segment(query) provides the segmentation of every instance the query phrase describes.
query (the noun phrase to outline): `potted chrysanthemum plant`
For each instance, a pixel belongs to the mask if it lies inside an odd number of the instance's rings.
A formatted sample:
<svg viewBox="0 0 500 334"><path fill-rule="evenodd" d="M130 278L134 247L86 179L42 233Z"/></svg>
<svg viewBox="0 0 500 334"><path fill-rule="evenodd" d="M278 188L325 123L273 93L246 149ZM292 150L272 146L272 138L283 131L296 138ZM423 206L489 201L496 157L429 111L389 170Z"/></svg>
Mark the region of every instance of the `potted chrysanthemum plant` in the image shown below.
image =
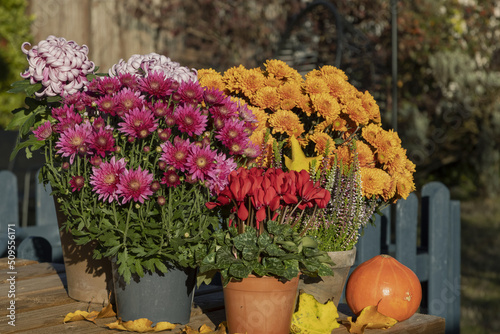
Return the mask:
<svg viewBox="0 0 500 334"><path fill-rule="evenodd" d="M217 88L248 103L258 120L258 126L251 136L252 141L262 146L263 150L258 162L266 167L280 160L275 158L275 147L284 157L283 165L290 170L309 170L312 179L321 183L331 194L331 200L316 221L308 230L306 234L318 240L320 249L337 254L348 253L352 266L355 256L355 246L363 228L381 207L407 197L414 189L413 175L416 166L408 159L396 131L382 129L379 106L369 92L361 92L352 85L343 71L329 65L311 71L303 77L294 69L281 60L272 59L265 62L264 67L250 69L240 66L229 69L222 74L212 69L203 69L198 72L200 82L205 86ZM337 303L340 295L335 296L317 297L322 301L333 298ZM334 259L339 265L342 260ZM343 275L334 275L335 279ZM344 279L339 284L343 286Z"/></svg>
<svg viewBox="0 0 500 334"><path fill-rule="evenodd" d="M92 254L96 259L112 258L115 293L118 315L123 320L146 318L154 322L163 321L186 323L189 319L197 265L208 253L213 231L219 226L219 217L204 205L228 184L228 174L239 166L250 163L259 153L259 149L249 141L249 135L255 128L255 118L246 105L227 96L217 89L206 89L199 84L195 73L164 56L151 54L133 56L128 62L120 61L105 75L81 77L85 84L75 91L55 92L53 97L35 96L27 109L17 112L13 122L20 124L20 137L28 135L29 139L20 142L17 148L44 149L46 161L41 174L42 181L50 183L60 212L65 216L62 230L70 233L76 244L98 243ZM43 45L39 44L29 59L35 68L31 77L37 86L51 76L34 77L37 72L50 74L54 64L74 64L73 44L65 44L70 50L53 54L41 62ZM29 93L39 93L24 82L15 86ZM180 278L175 287L168 284ZM137 285L139 293L132 290ZM174 297L177 303L169 302ZM162 293L173 293L173 297Z"/></svg>
<svg viewBox="0 0 500 334"><path fill-rule="evenodd" d="M289 333L300 273L313 276L331 275L330 260L326 253L319 250L317 241L304 234L308 227L316 220L319 212L330 201L330 193L318 183L311 180L308 172L284 171L279 168L267 168L255 167L249 169L242 167L230 174L228 186L220 192L216 201L207 203L207 207L216 211L223 221L213 235L213 241L209 252L200 266L200 278L210 277L216 272L220 272L224 288L224 297L229 333Z"/></svg>

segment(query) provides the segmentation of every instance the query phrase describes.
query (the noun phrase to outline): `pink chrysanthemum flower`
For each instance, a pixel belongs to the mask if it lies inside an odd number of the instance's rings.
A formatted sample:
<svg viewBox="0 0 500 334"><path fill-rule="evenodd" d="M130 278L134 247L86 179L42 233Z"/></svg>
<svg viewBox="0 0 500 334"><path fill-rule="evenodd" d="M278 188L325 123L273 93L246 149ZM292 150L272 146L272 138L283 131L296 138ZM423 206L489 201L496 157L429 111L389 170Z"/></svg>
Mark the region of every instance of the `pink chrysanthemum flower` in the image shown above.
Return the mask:
<svg viewBox="0 0 500 334"><path fill-rule="evenodd" d="M161 161L165 161L168 165L174 168L183 172L185 171L187 167L186 165L188 156L189 156L191 147L193 146L188 139L184 140L179 137L175 137L174 142L166 142L160 145L163 151L163 152L160 158Z"/></svg>
<svg viewBox="0 0 500 334"><path fill-rule="evenodd" d="M207 105L211 105L222 104L226 96L224 93L219 90L215 88L210 88L212 89L206 89L203 93L203 99Z"/></svg>
<svg viewBox="0 0 500 334"><path fill-rule="evenodd" d="M179 185L180 183L180 178L176 171L172 169L171 170L167 170L163 175L164 175L161 181L161 183L166 185L168 187L175 187Z"/></svg>
<svg viewBox="0 0 500 334"><path fill-rule="evenodd" d="M216 118L227 119L239 117L239 109L237 104L233 101L231 101L229 97L226 97L221 104L210 107L209 111L213 118Z"/></svg>
<svg viewBox="0 0 500 334"><path fill-rule="evenodd" d="M114 146L115 144L115 140L113 136L112 131L101 127L98 131L93 133L90 137L89 144L90 148L96 155L100 155L100 156L105 158L106 152L111 152L115 150Z"/></svg>
<svg viewBox="0 0 500 334"><path fill-rule="evenodd" d="M136 89L138 86L137 77L129 73L123 73L118 76L118 78L120 81L123 87L129 88L132 89Z"/></svg>
<svg viewBox="0 0 500 334"><path fill-rule="evenodd" d="M101 77L98 81L97 90L101 93L105 95L112 95L119 91L121 88L121 83L119 79L114 77Z"/></svg>
<svg viewBox="0 0 500 334"><path fill-rule="evenodd" d="M151 109L156 117L159 118L165 117L173 114L173 110L172 107L169 107L168 103L161 101L157 101L157 102L149 104L149 109Z"/></svg>
<svg viewBox="0 0 500 334"><path fill-rule="evenodd" d="M117 115L121 116L130 110L137 108L141 108L144 104L144 100L143 96L141 96L139 91L134 91L128 88L125 88L118 92L115 96L116 101L117 105L116 112Z"/></svg>
<svg viewBox="0 0 500 334"><path fill-rule="evenodd" d="M193 104L198 105L203 99L203 89L198 82L187 81L181 83L177 91L179 98L180 102L183 102L189 104Z"/></svg>
<svg viewBox="0 0 500 334"><path fill-rule="evenodd" d="M139 138L145 138L151 133L157 129L157 124L154 117L153 113L148 109L147 110L144 106L140 109L136 108L126 113L123 118L124 122L117 123L120 127L119 131L132 137Z"/></svg>
<svg viewBox="0 0 500 334"><path fill-rule="evenodd" d="M73 105L75 109L79 112L83 112L86 108L86 106L90 104L89 103L88 95L83 92L76 92L76 93L69 95L65 96L63 99L62 103L68 105Z"/></svg>
<svg viewBox="0 0 500 334"><path fill-rule="evenodd" d="M153 175L146 170L142 170L140 165L137 170L129 170L125 169L117 185L118 189L117 192L122 199L122 204L128 203L132 199L136 202L144 203L144 199L145 200L154 193L151 189L151 184L153 181Z"/></svg>
<svg viewBox="0 0 500 334"><path fill-rule="evenodd" d="M245 132L246 128L245 127L245 123L242 121L234 118L226 120L222 129L218 130L216 134L215 138L221 141L226 147L230 147L234 142L241 142L246 147L247 136Z"/></svg>
<svg viewBox="0 0 500 334"><path fill-rule="evenodd" d="M257 158L261 154L261 150L260 146L248 140L247 144L244 150L243 151L243 155L248 158L253 159Z"/></svg>
<svg viewBox="0 0 500 334"><path fill-rule="evenodd" d="M207 115L202 115L200 109L193 105L188 104L184 105L178 105L174 113L175 120L179 130L184 133L186 133L190 136L197 135L201 135L205 131L208 119Z"/></svg>
<svg viewBox="0 0 500 334"><path fill-rule="evenodd" d="M36 138L41 141L45 140L51 137L52 133L52 126L50 122L51 121L46 121L35 130L33 132Z"/></svg>
<svg viewBox="0 0 500 334"><path fill-rule="evenodd" d="M28 49L31 45L27 42L23 43L21 49L27 56L29 67L25 72L21 73L21 77L30 79L30 83L34 84L38 82L42 83L43 88L34 94L38 97L62 95L60 96L70 95L82 89L88 82L86 75L92 73L95 67L94 63L88 60L88 47L85 45L80 46L75 41L67 41L63 38L59 38L51 35L45 40L40 41L37 45Z"/></svg>
<svg viewBox="0 0 500 334"><path fill-rule="evenodd" d="M237 168L237 164L232 157L226 157L226 154L220 153L215 156L215 167L211 177L207 178L208 187L213 194L215 194L223 190L229 183L229 176L231 172Z"/></svg>
<svg viewBox="0 0 500 334"><path fill-rule="evenodd" d="M205 147L203 148L196 145L193 145L188 156L186 164L188 171L192 178L203 181L208 177L213 178L214 176L213 174L215 166L215 162L216 152L211 150L210 147Z"/></svg>
<svg viewBox="0 0 500 334"><path fill-rule="evenodd" d="M115 116L118 109L118 105L117 100L114 96L110 95L104 95L96 100L95 103L97 106L100 112L114 116Z"/></svg>
<svg viewBox="0 0 500 334"><path fill-rule="evenodd" d="M92 129L90 123L86 122L84 123L75 125L74 128L69 128L62 132L60 137L58 141L54 147L59 150L56 152L64 157L70 157L70 163L72 164L77 153L83 153L87 152L87 147L89 139Z"/></svg>
<svg viewBox="0 0 500 334"><path fill-rule="evenodd" d="M85 182L83 176L73 176L69 182L72 188L72 192L79 191L83 188Z"/></svg>
<svg viewBox="0 0 500 334"><path fill-rule="evenodd" d="M167 78L164 72L155 71L155 72L149 74L147 77L138 79L139 88L144 92L152 96L159 98L169 95L173 92L172 86L173 80L169 78Z"/></svg>
<svg viewBox="0 0 500 334"><path fill-rule="evenodd" d="M92 168L92 174L90 178L90 183L93 187L93 190L99 195L98 200L108 201L110 203L114 200L118 201L118 193L117 193L120 176L124 171L126 167L126 163L124 158L116 161L114 155L109 162L102 162L98 165Z"/></svg>
<svg viewBox="0 0 500 334"><path fill-rule="evenodd" d="M93 129L97 131L98 130L102 128L105 128L106 126L105 120L101 117L100 116L96 118L95 118L92 123ZM113 130L111 126L109 126L108 130L112 131Z"/></svg>

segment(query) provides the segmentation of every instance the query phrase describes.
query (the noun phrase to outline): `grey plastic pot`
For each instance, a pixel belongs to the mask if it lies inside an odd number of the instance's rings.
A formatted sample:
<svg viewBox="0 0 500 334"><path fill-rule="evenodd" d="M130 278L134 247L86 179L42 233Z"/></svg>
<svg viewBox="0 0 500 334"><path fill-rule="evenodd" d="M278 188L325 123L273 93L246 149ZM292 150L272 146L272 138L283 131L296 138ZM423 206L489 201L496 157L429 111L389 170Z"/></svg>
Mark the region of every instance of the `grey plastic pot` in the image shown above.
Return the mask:
<svg viewBox="0 0 500 334"><path fill-rule="evenodd" d="M123 278L118 273L116 264L114 259L112 259L113 278L115 298L117 311L117 317L124 321L136 320L142 318L147 318L155 324L159 322L168 322L176 324L187 324L190 320L191 311L196 281L196 269L186 268L176 268L170 265L167 273L157 273L145 272L144 278L134 274L129 284L126 284Z"/></svg>

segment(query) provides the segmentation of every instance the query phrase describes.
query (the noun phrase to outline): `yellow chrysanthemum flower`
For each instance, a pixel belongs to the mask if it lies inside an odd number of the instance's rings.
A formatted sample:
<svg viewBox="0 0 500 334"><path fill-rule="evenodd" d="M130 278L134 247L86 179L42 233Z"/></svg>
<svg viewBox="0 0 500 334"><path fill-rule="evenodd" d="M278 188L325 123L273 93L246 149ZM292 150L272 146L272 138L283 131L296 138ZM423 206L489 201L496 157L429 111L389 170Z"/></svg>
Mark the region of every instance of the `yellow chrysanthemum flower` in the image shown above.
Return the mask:
<svg viewBox="0 0 500 334"><path fill-rule="evenodd" d="M304 132L304 127L299 118L296 114L291 111L287 110L279 110L273 114L269 118L268 122L272 130L273 135L278 132L281 133L285 133L289 136L300 137Z"/></svg>
<svg viewBox="0 0 500 334"><path fill-rule="evenodd" d="M376 153L377 159L380 163L385 164L393 160L395 156L397 147L400 147L401 141L396 132L389 130L390 131L381 130L377 135L373 144L376 149Z"/></svg>
<svg viewBox="0 0 500 334"><path fill-rule="evenodd" d="M300 85L292 81L293 82L287 82L277 88L278 93L281 99L284 100L299 100L302 96Z"/></svg>
<svg viewBox="0 0 500 334"><path fill-rule="evenodd" d="M272 136L268 136L268 140L265 144L264 141L266 136L267 128L258 129L252 133L252 135L248 138L251 142L257 145L262 149L261 154L256 160L259 164L265 167L269 167L274 158L273 145L275 140Z"/></svg>
<svg viewBox="0 0 500 334"><path fill-rule="evenodd" d="M361 96L361 100L362 104L366 111L368 115L370 120L374 121L376 123L381 123L381 120L380 109L372 95L367 91L365 91L365 93Z"/></svg>
<svg viewBox="0 0 500 334"><path fill-rule="evenodd" d="M357 125L355 126L362 125L366 125L369 121L369 116L366 111L361 102L361 100L357 99L350 99L344 106L344 110L343 108L344 113L348 115L351 120Z"/></svg>
<svg viewBox="0 0 500 334"><path fill-rule="evenodd" d="M399 173L397 174L395 179L396 183L396 187L398 196L404 199L408 197L410 193L416 190L415 185L413 182L413 177L412 173L408 172L403 173Z"/></svg>
<svg viewBox="0 0 500 334"><path fill-rule="evenodd" d="M313 76L308 76L305 81L304 88L305 92L309 94L314 94L327 93L329 92L329 88L327 84L323 79L324 78Z"/></svg>
<svg viewBox="0 0 500 334"><path fill-rule="evenodd" d="M362 132L362 136L366 141L372 145L375 145L376 139L378 134L383 130L379 125L373 124L368 124L367 126L363 127Z"/></svg>
<svg viewBox="0 0 500 334"><path fill-rule="evenodd" d="M315 147L314 149L317 155L324 155L326 150L327 145L329 148L329 152L331 152L335 149L335 145L333 140L327 133L321 132L316 132L309 136L309 140L315 143Z"/></svg>
<svg viewBox="0 0 500 334"><path fill-rule="evenodd" d="M241 89L244 94L249 98L253 95L260 89L264 87L265 77L262 73L260 69L256 68L257 69L251 69L241 72L239 79L241 85Z"/></svg>
<svg viewBox="0 0 500 334"><path fill-rule="evenodd" d="M257 129L254 131L259 131L267 129L267 122L269 118L269 116L263 109L249 105L247 105L249 109L250 109L257 120L257 125L258 123Z"/></svg>
<svg viewBox="0 0 500 334"><path fill-rule="evenodd" d="M326 66L322 66L320 70L323 76L336 76L345 81L349 80L348 79L348 78L344 71L341 70L333 66L329 65L324 65Z"/></svg>
<svg viewBox="0 0 500 334"><path fill-rule="evenodd" d="M241 92L241 77L242 73L246 72L248 70L242 65L237 66L239 67L233 67L225 71L223 75L224 82L226 83L226 88L229 92L233 92L237 94Z"/></svg>
<svg viewBox="0 0 500 334"><path fill-rule="evenodd" d="M336 99L331 96L330 94L326 93L322 93L320 94L314 94L310 96L312 104L313 109L317 111L323 118L332 120L338 117L341 109L339 104Z"/></svg>
<svg viewBox="0 0 500 334"><path fill-rule="evenodd" d="M225 87L225 83L224 83L222 75L218 72L212 69L202 69L198 71L198 80L201 86L203 86L209 88L215 88L224 91Z"/></svg>
<svg viewBox="0 0 500 334"><path fill-rule="evenodd" d="M281 79L285 79L289 78L292 79L296 79L301 76L297 71L281 60L276 59L266 60L265 66L266 70L269 75L281 80Z"/></svg>
<svg viewBox="0 0 500 334"><path fill-rule="evenodd" d="M361 141L357 141L356 144L356 151L358 155L358 159L360 167L375 167L375 156L370 146L365 143Z"/></svg>
<svg viewBox="0 0 500 334"><path fill-rule="evenodd" d="M389 183L391 185L391 178L388 173L380 169L376 168L360 167L361 176L362 188L364 196L370 198L373 196L380 197L384 197L384 191Z"/></svg>
<svg viewBox="0 0 500 334"><path fill-rule="evenodd" d="M274 77L275 76L267 76L269 77L265 77L265 81L264 85L268 87L274 87L276 88L282 85L284 82L279 79Z"/></svg>
<svg viewBox="0 0 500 334"><path fill-rule="evenodd" d="M275 110L279 108L281 101L278 93L276 88L272 87L267 87L267 86L258 90L251 101L255 105L261 108Z"/></svg>

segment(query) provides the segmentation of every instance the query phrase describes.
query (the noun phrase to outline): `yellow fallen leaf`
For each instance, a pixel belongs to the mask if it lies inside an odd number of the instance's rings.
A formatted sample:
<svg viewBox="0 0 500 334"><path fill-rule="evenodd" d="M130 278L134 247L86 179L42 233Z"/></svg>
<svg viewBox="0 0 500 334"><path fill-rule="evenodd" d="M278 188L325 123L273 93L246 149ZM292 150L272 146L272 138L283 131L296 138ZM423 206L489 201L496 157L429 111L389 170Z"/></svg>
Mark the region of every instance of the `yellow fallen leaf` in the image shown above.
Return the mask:
<svg viewBox="0 0 500 334"><path fill-rule="evenodd" d="M291 136L290 139L292 154L292 158L284 156L285 160L285 164L288 169L300 172L301 170L305 170L309 172L311 163L316 159L316 169L318 168L322 158L320 156L314 157L306 157L297 139L293 136Z"/></svg>
<svg viewBox="0 0 500 334"><path fill-rule="evenodd" d="M354 322L351 316L341 323L348 329L349 333L354 334L363 334L365 329L386 329L392 327L398 321L390 317L384 315L378 312L378 306L366 306L361 312Z"/></svg>
<svg viewBox="0 0 500 334"><path fill-rule="evenodd" d="M332 300L324 304L318 302L312 295L302 292L300 292L299 299L298 310L292 315L292 323L290 333L295 334L330 334L332 330L340 326L337 321L338 315L337 309Z"/></svg>
<svg viewBox="0 0 500 334"><path fill-rule="evenodd" d="M90 312L78 310L72 313L71 312L66 315L63 321L64 323L69 322L84 320L90 321L95 323L96 318L97 319L111 317L116 316L116 313L114 312L111 304L106 305L100 312L94 311Z"/></svg>
<svg viewBox="0 0 500 334"><path fill-rule="evenodd" d="M147 332L157 332L167 330L175 329L176 325L168 322L159 322L154 326L152 326L153 322L145 318L134 320L122 322L121 318L112 323L106 325L108 328L142 333Z"/></svg>
<svg viewBox="0 0 500 334"><path fill-rule="evenodd" d="M195 330L190 327L190 326L186 325L182 331L181 334L226 334L226 322L221 322L223 323L220 323L216 330L212 330L212 328L205 324L200 327L199 330Z"/></svg>
<svg viewBox="0 0 500 334"><path fill-rule="evenodd" d="M90 313L86 311L76 310L78 311L68 313L65 317L63 321L64 323L69 322L84 320L86 320ZM97 316L98 312L94 311L93 311Z"/></svg>

